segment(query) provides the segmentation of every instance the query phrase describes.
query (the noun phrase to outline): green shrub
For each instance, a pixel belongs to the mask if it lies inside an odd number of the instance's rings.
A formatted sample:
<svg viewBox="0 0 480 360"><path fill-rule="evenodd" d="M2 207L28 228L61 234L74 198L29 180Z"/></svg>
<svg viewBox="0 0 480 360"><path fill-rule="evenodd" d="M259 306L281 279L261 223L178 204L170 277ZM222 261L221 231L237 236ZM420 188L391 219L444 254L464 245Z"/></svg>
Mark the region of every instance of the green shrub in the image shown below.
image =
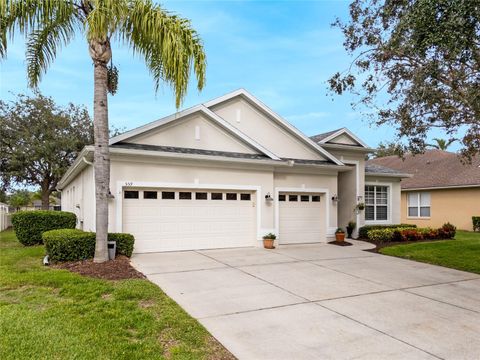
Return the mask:
<svg viewBox="0 0 480 360"><path fill-rule="evenodd" d="M359 238L362 239L367 239L368 237L368 231L373 230L379 229L398 228L415 228L418 226L411 224L394 224L390 225L366 225L359 228Z"/></svg>
<svg viewBox="0 0 480 360"><path fill-rule="evenodd" d="M381 229L373 229L368 231L367 235L369 240L381 243L384 242L388 242L392 241L392 239L395 229L389 228L385 228Z"/></svg>
<svg viewBox="0 0 480 360"><path fill-rule="evenodd" d="M134 236L130 234L126 233L109 233L108 236L108 241L116 241L116 253L119 254L129 257L132 255L134 246Z"/></svg>
<svg viewBox="0 0 480 360"><path fill-rule="evenodd" d="M21 244L28 246L42 243L42 234L43 232L55 229L74 229L76 225L76 215L72 213L60 211L39 210L37 211L23 211L17 212L12 215L12 223L16 235Z"/></svg>
<svg viewBox="0 0 480 360"><path fill-rule="evenodd" d="M44 232L42 236L46 251L52 261L73 261L87 259L93 257L95 250L95 233L85 232L78 229L61 229Z"/></svg>
<svg viewBox="0 0 480 360"><path fill-rule="evenodd" d="M48 231L43 234L43 239L47 253L52 261L74 261L88 259L94 257L95 247L95 232L86 232L76 229L61 229ZM116 241L116 255L125 255L129 257L132 255L134 244L134 238L131 234L121 233L108 233L108 241Z"/></svg>
<svg viewBox="0 0 480 360"><path fill-rule="evenodd" d="M473 231L480 231L480 216L472 216Z"/></svg>

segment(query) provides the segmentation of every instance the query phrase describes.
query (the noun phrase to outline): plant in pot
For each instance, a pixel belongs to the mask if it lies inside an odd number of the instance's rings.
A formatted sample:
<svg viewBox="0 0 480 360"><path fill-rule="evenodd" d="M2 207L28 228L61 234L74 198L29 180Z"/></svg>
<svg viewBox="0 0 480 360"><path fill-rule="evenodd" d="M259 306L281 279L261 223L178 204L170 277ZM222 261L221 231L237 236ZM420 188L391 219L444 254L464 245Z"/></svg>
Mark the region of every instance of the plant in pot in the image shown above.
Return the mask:
<svg viewBox="0 0 480 360"><path fill-rule="evenodd" d="M276 235L273 233L269 233L263 236L263 242L264 248L269 249L274 249L274 240L276 239Z"/></svg>
<svg viewBox="0 0 480 360"><path fill-rule="evenodd" d="M352 238L352 234L356 226L356 222L350 220L346 228L347 232L347 238Z"/></svg>
<svg viewBox="0 0 480 360"><path fill-rule="evenodd" d="M337 228L337 230L335 232L335 237L337 242L343 242L345 238L345 233L343 229L341 228Z"/></svg>
<svg viewBox="0 0 480 360"><path fill-rule="evenodd" d="M356 208L358 210L363 211L365 208L365 203L361 202L359 203L357 203Z"/></svg>

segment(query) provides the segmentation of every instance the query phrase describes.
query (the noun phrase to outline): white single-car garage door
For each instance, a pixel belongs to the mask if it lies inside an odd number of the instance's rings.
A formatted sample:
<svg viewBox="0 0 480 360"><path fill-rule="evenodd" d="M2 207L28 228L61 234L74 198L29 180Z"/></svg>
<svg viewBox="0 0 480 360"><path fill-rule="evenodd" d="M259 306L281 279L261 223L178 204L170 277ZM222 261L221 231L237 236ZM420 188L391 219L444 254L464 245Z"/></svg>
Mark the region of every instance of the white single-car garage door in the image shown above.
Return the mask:
<svg viewBox="0 0 480 360"><path fill-rule="evenodd" d="M256 217L255 198L253 192L244 191L169 189L125 189L123 193L123 231L135 235L135 252L139 253L146 252L170 251L254 246L256 238Z"/></svg>
<svg viewBox="0 0 480 360"><path fill-rule="evenodd" d="M326 229L325 204L321 194L291 193L280 193L278 198L279 202L279 242L283 244L308 243L322 242L326 242Z"/></svg>

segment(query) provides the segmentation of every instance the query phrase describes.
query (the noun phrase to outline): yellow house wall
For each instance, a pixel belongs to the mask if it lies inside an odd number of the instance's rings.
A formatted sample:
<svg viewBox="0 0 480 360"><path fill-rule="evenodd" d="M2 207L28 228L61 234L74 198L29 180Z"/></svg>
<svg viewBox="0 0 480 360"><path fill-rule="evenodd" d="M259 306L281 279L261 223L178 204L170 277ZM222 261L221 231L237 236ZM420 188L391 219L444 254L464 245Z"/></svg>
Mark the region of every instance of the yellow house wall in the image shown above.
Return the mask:
<svg viewBox="0 0 480 360"><path fill-rule="evenodd" d="M480 216L480 187L476 188L444 189L427 191L431 193L431 214L430 218L413 218L407 216L407 191L402 191L401 204L402 222L414 224L421 227L439 227L448 221L457 227L457 229L468 230L472 231L472 216Z"/></svg>

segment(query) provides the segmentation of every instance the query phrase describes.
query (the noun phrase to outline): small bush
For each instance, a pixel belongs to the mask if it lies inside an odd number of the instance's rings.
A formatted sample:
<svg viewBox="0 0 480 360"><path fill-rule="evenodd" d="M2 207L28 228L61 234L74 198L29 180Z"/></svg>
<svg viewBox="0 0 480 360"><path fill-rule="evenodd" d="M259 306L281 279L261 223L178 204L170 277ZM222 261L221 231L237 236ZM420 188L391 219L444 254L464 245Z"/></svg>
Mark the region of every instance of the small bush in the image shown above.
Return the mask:
<svg viewBox="0 0 480 360"><path fill-rule="evenodd" d="M46 251L52 261L73 261L87 259L93 257L95 250L95 233L85 232L78 229L61 229L59 230L53 230L44 232L42 236Z"/></svg>
<svg viewBox="0 0 480 360"><path fill-rule="evenodd" d="M456 227L453 225L447 222L441 227L443 228L438 229L439 235L443 238L447 239L454 238L456 233Z"/></svg>
<svg viewBox="0 0 480 360"><path fill-rule="evenodd" d="M366 225L359 228L359 238L363 239L367 239L368 237L368 231L373 230L379 229L400 228L414 228L418 227L416 225L408 224L393 224L391 225Z"/></svg>
<svg viewBox="0 0 480 360"><path fill-rule="evenodd" d="M480 231L480 216L472 216L473 231Z"/></svg>
<svg viewBox="0 0 480 360"><path fill-rule="evenodd" d="M74 261L88 259L93 257L95 252L95 238L96 236L94 232L86 232L76 229L61 229L59 230L53 230L43 233L43 239L47 253L52 261ZM125 255L129 257L132 255L134 244L134 238L131 234L121 233L108 233L108 241L116 241L116 255Z"/></svg>
<svg viewBox="0 0 480 360"><path fill-rule="evenodd" d="M116 241L116 253L119 254L124 255L128 257L131 257L134 247L134 236L130 234L126 233L109 233L108 236L108 241Z"/></svg>
<svg viewBox="0 0 480 360"><path fill-rule="evenodd" d="M12 215L12 222L16 236L21 244L28 246L42 243L42 234L43 232L55 229L74 229L76 225L76 216L74 213L59 211L39 210L37 211L23 211L17 212Z"/></svg>

